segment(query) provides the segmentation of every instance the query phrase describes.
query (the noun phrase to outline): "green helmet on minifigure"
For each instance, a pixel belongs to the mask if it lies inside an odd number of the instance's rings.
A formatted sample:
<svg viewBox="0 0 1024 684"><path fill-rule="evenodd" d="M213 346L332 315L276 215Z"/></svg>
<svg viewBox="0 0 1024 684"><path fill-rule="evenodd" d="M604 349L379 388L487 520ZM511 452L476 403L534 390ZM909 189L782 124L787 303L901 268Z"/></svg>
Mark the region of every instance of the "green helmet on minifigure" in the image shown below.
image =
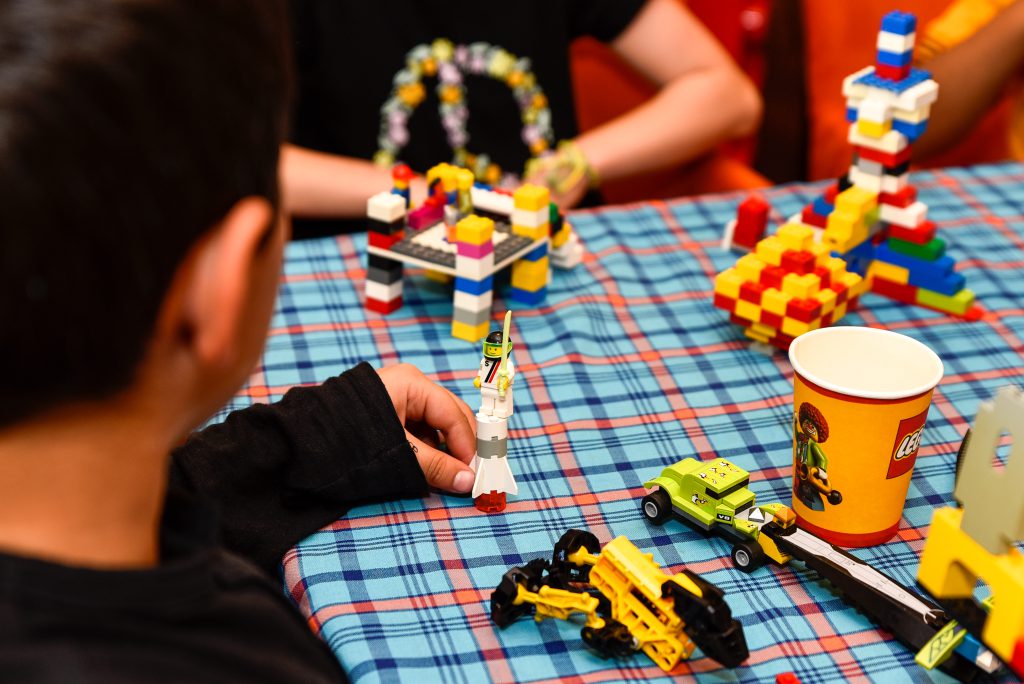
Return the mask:
<svg viewBox="0 0 1024 684"><path fill-rule="evenodd" d="M488 358L496 358L500 359L502 354L502 340L503 334L501 330L496 330L489 333L482 344L483 355ZM511 352L513 345L510 335L507 345L508 352Z"/></svg>

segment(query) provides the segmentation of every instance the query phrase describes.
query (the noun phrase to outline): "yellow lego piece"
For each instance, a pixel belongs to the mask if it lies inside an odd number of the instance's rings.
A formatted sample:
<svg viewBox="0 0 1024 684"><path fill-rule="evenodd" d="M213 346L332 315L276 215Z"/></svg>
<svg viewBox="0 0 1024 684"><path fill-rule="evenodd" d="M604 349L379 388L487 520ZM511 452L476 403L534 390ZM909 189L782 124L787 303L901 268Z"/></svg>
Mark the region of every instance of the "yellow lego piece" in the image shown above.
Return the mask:
<svg viewBox="0 0 1024 684"><path fill-rule="evenodd" d="M858 296L867 290L867 281L858 274L850 272L844 274L839 278L839 282L848 287L850 297Z"/></svg>
<svg viewBox="0 0 1024 684"><path fill-rule="evenodd" d="M428 279L441 284L448 284L452 282L453 276L445 273L428 269L425 271L425 275Z"/></svg>
<svg viewBox="0 0 1024 684"><path fill-rule="evenodd" d="M875 260L870 265L868 269L868 277L877 276L887 280L903 284L909 283L909 270L905 268L892 264L883 261Z"/></svg>
<svg viewBox="0 0 1024 684"><path fill-rule="evenodd" d="M816 293L815 298L822 304L822 314L826 314L834 310L836 306L837 296L833 290L826 288Z"/></svg>
<svg viewBox="0 0 1024 684"><path fill-rule="evenodd" d="M845 302L836 306L833 312L833 323L837 322L845 316L849 305Z"/></svg>
<svg viewBox="0 0 1024 684"><path fill-rule="evenodd" d="M511 281L513 287L532 292L540 289L548 284L549 264L549 258L546 256L536 261L530 261L522 259L513 263Z"/></svg>
<svg viewBox="0 0 1024 684"><path fill-rule="evenodd" d="M714 292L718 293L730 298L735 299L739 297L740 288L744 280L735 268L730 268L716 275L714 283Z"/></svg>
<svg viewBox="0 0 1024 684"><path fill-rule="evenodd" d="M513 192L514 207L518 209L524 209L530 211L536 211L548 207L550 203L550 191L546 187L530 184L524 184Z"/></svg>
<svg viewBox="0 0 1024 684"><path fill-rule="evenodd" d="M819 326L814 326L810 323L807 323L787 317L784 318L780 329L783 334L796 337L810 331Z"/></svg>
<svg viewBox="0 0 1024 684"><path fill-rule="evenodd" d="M455 172L457 188L460 190L469 190L472 188L474 181L474 176L471 170L460 168Z"/></svg>
<svg viewBox="0 0 1024 684"><path fill-rule="evenodd" d="M783 292L797 298L812 298L816 295L820 288L820 277L814 274L798 275L794 273L789 273L783 279Z"/></svg>
<svg viewBox="0 0 1024 684"><path fill-rule="evenodd" d="M782 292L775 288L769 288L763 291L761 305L763 309L777 315L784 316L786 312L788 302L793 299L792 295Z"/></svg>
<svg viewBox="0 0 1024 684"><path fill-rule="evenodd" d="M767 264L774 266L780 266L782 253L787 249L780 239L773 235L760 240L755 247L755 255Z"/></svg>
<svg viewBox="0 0 1024 684"><path fill-rule="evenodd" d="M815 257L815 267L825 267L832 258L830 248L823 242L813 242L809 248L809 250Z"/></svg>
<svg viewBox="0 0 1024 684"><path fill-rule="evenodd" d="M918 572L918 582L937 598L971 598L977 579L981 578L990 589L996 601L983 626L982 639L1000 658L1009 661L1012 657L1016 642L1024 631L1024 554L1012 547L1006 554L992 554L961 528L964 510L946 507L938 510L934 513Z"/></svg>
<svg viewBox="0 0 1024 684"><path fill-rule="evenodd" d="M551 237L551 244L552 248L557 249L559 248L568 241L572 234L572 230L570 225L567 220L563 220L562 228Z"/></svg>
<svg viewBox="0 0 1024 684"><path fill-rule="evenodd" d="M543 238L549 234L550 228L550 224L546 224L536 227L529 227L513 224L512 229L512 233L534 240L538 240Z"/></svg>
<svg viewBox="0 0 1024 684"><path fill-rule="evenodd" d="M734 313L741 318L755 322L759 321L760 317L761 307L746 300L738 299L736 302Z"/></svg>
<svg viewBox="0 0 1024 684"><path fill-rule="evenodd" d="M877 208L878 202L877 200L878 194L858 186L851 186L836 196L835 203L835 209L842 212L855 215L859 217L863 217L873 209Z"/></svg>
<svg viewBox="0 0 1024 684"><path fill-rule="evenodd" d="M881 123L872 122L862 119L858 119L856 125L858 133L873 138L881 138L892 129L892 124L891 120Z"/></svg>
<svg viewBox="0 0 1024 684"><path fill-rule="evenodd" d="M456 241L477 245L483 244L491 240L493 235L494 225L493 221L488 218L476 216L471 214L458 222L455 231Z"/></svg>
<svg viewBox="0 0 1024 684"><path fill-rule="evenodd" d="M746 254L737 260L735 267L737 271L744 280L756 282L759 281L762 270L766 267L766 263L754 254Z"/></svg>
<svg viewBox="0 0 1024 684"><path fill-rule="evenodd" d="M471 342L477 342L485 337L488 333L490 324L487 321L475 327L468 324L453 320L452 323L451 335L456 338Z"/></svg>
<svg viewBox="0 0 1024 684"><path fill-rule="evenodd" d="M775 235L783 244L788 249L800 251L807 250L813 242L814 232L813 228L804 224L796 223L788 223L779 228Z"/></svg>
<svg viewBox="0 0 1024 684"><path fill-rule="evenodd" d="M754 322L746 329L770 338L776 335L776 329L768 325L758 322Z"/></svg>
<svg viewBox="0 0 1024 684"><path fill-rule="evenodd" d="M840 282L841 277L847 272L846 269L847 264L844 260L838 257L830 257L824 266L829 272L830 278L829 282Z"/></svg>
<svg viewBox="0 0 1024 684"><path fill-rule="evenodd" d="M767 335L750 328L745 328L744 331L745 336L755 341L763 343L768 343L771 338L775 334Z"/></svg>

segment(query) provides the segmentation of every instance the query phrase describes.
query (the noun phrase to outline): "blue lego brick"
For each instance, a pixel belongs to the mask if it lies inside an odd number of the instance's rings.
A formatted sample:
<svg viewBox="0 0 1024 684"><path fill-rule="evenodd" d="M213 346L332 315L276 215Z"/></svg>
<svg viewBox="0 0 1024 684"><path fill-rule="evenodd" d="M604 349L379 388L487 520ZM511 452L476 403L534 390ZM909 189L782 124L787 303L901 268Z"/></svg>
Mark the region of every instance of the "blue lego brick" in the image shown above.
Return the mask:
<svg viewBox="0 0 1024 684"><path fill-rule="evenodd" d="M914 141L923 134L927 127L928 120L927 118L916 124L909 123L898 119L893 119L893 128L907 137L910 142Z"/></svg>
<svg viewBox="0 0 1024 684"><path fill-rule="evenodd" d="M965 287L965 277L960 273L951 273L941 278L937 278L916 274L912 271L909 277L909 284L920 288L924 290L935 292L948 296L953 296Z"/></svg>
<svg viewBox="0 0 1024 684"><path fill-rule="evenodd" d="M912 61L913 49L900 53L896 53L880 50L876 51L876 60L879 64L896 67L902 67L908 65Z"/></svg>
<svg viewBox="0 0 1024 684"><path fill-rule="evenodd" d="M474 181L473 186L476 188L490 191L493 190L493 186L490 185L481 181Z"/></svg>
<svg viewBox="0 0 1024 684"><path fill-rule="evenodd" d="M930 72L921 69L911 68L909 75L905 78L899 81L894 81L880 77L873 72L864 75L855 80L854 83L884 89L899 94L931 78Z"/></svg>
<svg viewBox="0 0 1024 684"><path fill-rule="evenodd" d="M493 289L493 276L489 276L484 279L479 281L457 276L454 283L455 290L465 292L469 294L478 295L483 294Z"/></svg>
<svg viewBox="0 0 1024 684"><path fill-rule="evenodd" d="M537 261L548 255L548 244L545 243L520 258L529 261Z"/></svg>
<svg viewBox="0 0 1024 684"><path fill-rule="evenodd" d="M534 306L541 303L546 297L547 288L543 287L535 291L528 291L520 288L510 287L506 293L506 297L511 300L522 304Z"/></svg>
<svg viewBox="0 0 1024 684"><path fill-rule="evenodd" d="M894 251L883 243L875 248L875 258L881 261L899 266L909 270L909 284L921 288L949 296L954 295L964 287L965 279L963 275L953 272L955 261L950 257L944 255L933 261L927 261Z"/></svg>
<svg viewBox="0 0 1024 684"><path fill-rule="evenodd" d="M845 260L856 259L865 259L869 261L875 259L875 245L868 240L866 240L848 251L844 254L839 254L835 255Z"/></svg>
<svg viewBox="0 0 1024 684"><path fill-rule="evenodd" d="M812 203L812 209L814 213L820 216L827 217L834 209L834 205L826 201L824 197L819 197Z"/></svg>
<svg viewBox="0 0 1024 684"><path fill-rule="evenodd" d="M853 107L846 107L846 120L851 123L856 122L857 118L857 109Z"/></svg>
<svg viewBox="0 0 1024 684"><path fill-rule="evenodd" d="M912 13L895 10L885 15L882 20L881 26L881 30L884 31L901 35L908 35L915 32L916 28L916 16Z"/></svg>

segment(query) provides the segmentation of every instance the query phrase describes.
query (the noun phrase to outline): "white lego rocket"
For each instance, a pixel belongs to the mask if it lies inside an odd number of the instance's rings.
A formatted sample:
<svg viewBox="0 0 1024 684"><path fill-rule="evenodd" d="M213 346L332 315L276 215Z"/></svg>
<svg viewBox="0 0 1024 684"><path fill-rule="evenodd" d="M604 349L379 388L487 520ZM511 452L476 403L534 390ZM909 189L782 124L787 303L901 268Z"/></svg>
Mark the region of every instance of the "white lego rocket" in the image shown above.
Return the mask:
<svg viewBox="0 0 1024 684"><path fill-rule="evenodd" d="M508 464L507 455L508 434L507 421L512 412L512 387L515 373L514 366L509 356L512 346L509 335L511 318L511 310L505 314L503 330L490 333L483 343L483 357L474 385L481 389L481 406L476 415L477 425L477 450L472 463L476 476L472 493L476 507L483 512L501 512L506 506L506 494L518 495L518 486Z"/></svg>

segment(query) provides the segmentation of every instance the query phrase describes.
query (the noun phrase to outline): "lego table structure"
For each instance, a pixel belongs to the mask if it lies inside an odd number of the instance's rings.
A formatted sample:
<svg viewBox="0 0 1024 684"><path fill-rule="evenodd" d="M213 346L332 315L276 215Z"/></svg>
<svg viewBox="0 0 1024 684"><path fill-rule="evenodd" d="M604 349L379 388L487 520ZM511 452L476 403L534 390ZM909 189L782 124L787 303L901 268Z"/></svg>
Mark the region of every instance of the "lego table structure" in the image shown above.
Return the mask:
<svg viewBox="0 0 1024 684"><path fill-rule="evenodd" d="M651 527L637 510L643 482L682 457L725 457L752 473L751 486L760 501L790 500L792 370L784 354L758 355L711 303L712 277L736 258L720 249L721 226L734 214L741 195L725 195L576 213L571 218L589 254L574 271L554 273L544 305L516 309L512 331L517 369L516 412L510 424L509 459L521 488L502 515L482 515L468 498L434 494L428 498L360 507L291 550L284 559L285 589L339 658L353 681L554 682L570 676L579 682L633 681L765 682L792 670L805 682L881 681L894 682L949 681L915 666L914 655L864 618L803 567L764 567L748 576L732 568L726 541L706 538L677 521ZM841 324L883 326L917 338L938 352L947 370L932 405L898 536L889 543L853 553L911 587L933 509L951 503L956 448L980 405L1005 384L1024 385L1024 165L1007 164L913 174L915 182L986 314L970 323L868 294ZM507 568L548 553L556 540L568 528L590 529L604 544L621 534L665 563L670 572L684 565L723 589L734 615L743 623L751 657L735 670L724 670L698 652L670 678L642 655L619 661L602 660L582 646L579 627L556 620L536 625L524 619L501 631L489 620L489 596ZM317 383L365 358L375 365L409 361L470 402L480 347L450 338L451 291L423 277L407 281L403 308L385 318L364 310L365 235L294 243L288 248L285 278L262 366L226 410L281 397L290 385ZM769 189L764 195L783 217L794 213L825 186L810 184Z"/></svg>

